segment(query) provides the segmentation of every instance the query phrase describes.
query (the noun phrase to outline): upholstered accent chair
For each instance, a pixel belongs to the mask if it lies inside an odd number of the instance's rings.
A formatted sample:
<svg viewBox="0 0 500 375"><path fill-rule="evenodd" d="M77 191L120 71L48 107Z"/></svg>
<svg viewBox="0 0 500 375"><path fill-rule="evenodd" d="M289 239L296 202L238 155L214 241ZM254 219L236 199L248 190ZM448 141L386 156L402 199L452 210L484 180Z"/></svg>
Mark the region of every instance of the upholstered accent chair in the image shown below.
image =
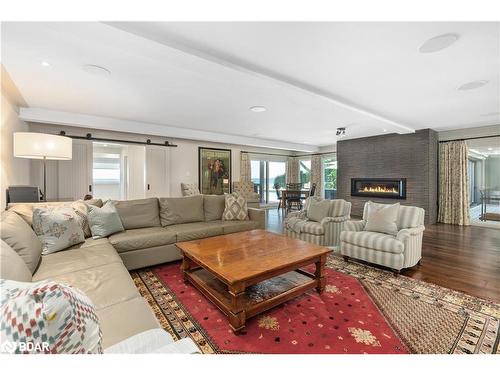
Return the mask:
<svg viewBox="0 0 500 375"><path fill-rule="evenodd" d="M237 181L233 183L233 192L238 193L246 199L248 207L259 208L260 198L259 194L254 191L254 183L250 181Z"/></svg>
<svg viewBox="0 0 500 375"><path fill-rule="evenodd" d="M200 192L196 184L185 183L181 183L181 186L182 196L187 196L200 195Z"/></svg>
<svg viewBox="0 0 500 375"><path fill-rule="evenodd" d="M340 234L344 227L344 223L350 219L351 203L341 199L331 200L327 200L316 197L310 197L306 199L301 211L289 212L284 221L284 232L286 236L299 239L322 246L338 246L340 238Z"/></svg>
<svg viewBox="0 0 500 375"><path fill-rule="evenodd" d="M345 223L344 229L340 235L340 252L346 260L353 258L376 264L390 268L394 270L398 273L402 269L412 267L419 263L422 256L422 240L424 229L424 209L412 206L400 206L396 222L398 232L394 235L383 233L368 231L365 228L368 212L368 205L389 206L371 202L367 202L364 207L363 220L357 221L349 221Z"/></svg>

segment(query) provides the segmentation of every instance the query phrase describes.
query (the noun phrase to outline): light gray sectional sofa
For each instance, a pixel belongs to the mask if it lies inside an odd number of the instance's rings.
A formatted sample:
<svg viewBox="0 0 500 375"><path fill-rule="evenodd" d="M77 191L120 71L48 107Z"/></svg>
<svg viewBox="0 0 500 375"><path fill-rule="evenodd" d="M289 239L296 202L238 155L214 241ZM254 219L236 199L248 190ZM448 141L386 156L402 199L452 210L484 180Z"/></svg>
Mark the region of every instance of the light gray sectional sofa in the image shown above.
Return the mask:
<svg viewBox="0 0 500 375"><path fill-rule="evenodd" d="M85 242L65 250L41 256L41 244L30 225L30 213L35 206L44 206L48 203L10 205L10 209L1 214L1 238L15 253L2 244L0 278L26 282L48 279L68 284L84 292L94 303L103 333L103 348L116 352L116 344L138 334L160 328L154 314L136 288L127 270L149 266L180 259L180 254L175 245L177 242L260 228L265 228L265 211L256 209L248 209L249 221L221 221L224 208L224 196L198 196L177 198L154 198L114 202L125 230L101 239L86 238ZM196 350L194 344L184 342L168 351L190 352ZM164 342L165 348L173 343Z"/></svg>

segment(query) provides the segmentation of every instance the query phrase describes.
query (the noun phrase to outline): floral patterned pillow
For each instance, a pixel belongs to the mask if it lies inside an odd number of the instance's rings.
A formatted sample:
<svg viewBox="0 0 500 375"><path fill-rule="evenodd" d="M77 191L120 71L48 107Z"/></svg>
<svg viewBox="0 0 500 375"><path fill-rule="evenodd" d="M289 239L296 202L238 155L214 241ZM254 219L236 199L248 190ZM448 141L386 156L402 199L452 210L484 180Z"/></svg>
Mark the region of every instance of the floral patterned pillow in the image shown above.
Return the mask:
<svg viewBox="0 0 500 375"><path fill-rule="evenodd" d="M84 242L85 238L81 225L81 220L71 207L52 207L50 208L35 208L33 211L33 229L40 240L42 244L42 255L53 253L62 250L79 243Z"/></svg>
<svg viewBox="0 0 500 375"><path fill-rule="evenodd" d="M56 354L102 353L102 335L97 314L93 303L83 292L64 284L48 280L33 283L7 280L0 280L0 343L0 353L36 354L41 353L50 354Z"/></svg>

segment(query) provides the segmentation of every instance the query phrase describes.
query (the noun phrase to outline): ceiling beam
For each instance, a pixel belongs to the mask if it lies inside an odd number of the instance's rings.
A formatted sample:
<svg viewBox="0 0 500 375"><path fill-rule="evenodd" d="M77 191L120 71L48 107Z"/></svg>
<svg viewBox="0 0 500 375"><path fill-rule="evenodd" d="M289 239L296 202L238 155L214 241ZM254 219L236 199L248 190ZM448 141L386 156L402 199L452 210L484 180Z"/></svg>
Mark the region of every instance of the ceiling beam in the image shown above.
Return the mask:
<svg viewBox="0 0 500 375"><path fill-rule="evenodd" d="M408 125L397 122L369 110L365 109L341 99L331 93L295 79L253 66L241 60L237 61L228 57L222 57L213 52L208 52L193 48L164 36L161 38L148 32L133 27L133 23L127 22L103 22L107 25L135 35L161 44L167 47L198 58L259 78L273 81L275 83L287 88L301 91L303 93L314 96L327 101L333 104L385 123L390 130L401 134L408 133L414 133L415 129Z"/></svg>
<svg viewBox="0 0 500 375"><path fill-rule="evenodd" d="M22 107L19 113L19 118L24 121L37 123L61 125L112 131L158 136L191 140L239 145L293 151L313 153L318 151L319 147L312 145L301 144L251 137L189 129L165 125L125 120L107 117L89 115L77 113L58 111L40 108Z"/></svg>

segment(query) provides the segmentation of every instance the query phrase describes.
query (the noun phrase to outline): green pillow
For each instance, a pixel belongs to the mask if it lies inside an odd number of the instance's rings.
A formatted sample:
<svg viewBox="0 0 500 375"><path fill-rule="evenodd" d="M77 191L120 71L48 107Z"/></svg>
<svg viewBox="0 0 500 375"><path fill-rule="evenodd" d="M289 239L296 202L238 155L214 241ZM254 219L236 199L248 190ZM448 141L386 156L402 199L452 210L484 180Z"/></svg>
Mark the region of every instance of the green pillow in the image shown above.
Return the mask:
<svg viewBox="0 0 500 375"><path fill-rule="evenodd" d="M103 238L115 233L125 231L119 215L114 205L111 201L107 201L101 208L94 206L88 204L88 219L93 239Z"/></svg>

